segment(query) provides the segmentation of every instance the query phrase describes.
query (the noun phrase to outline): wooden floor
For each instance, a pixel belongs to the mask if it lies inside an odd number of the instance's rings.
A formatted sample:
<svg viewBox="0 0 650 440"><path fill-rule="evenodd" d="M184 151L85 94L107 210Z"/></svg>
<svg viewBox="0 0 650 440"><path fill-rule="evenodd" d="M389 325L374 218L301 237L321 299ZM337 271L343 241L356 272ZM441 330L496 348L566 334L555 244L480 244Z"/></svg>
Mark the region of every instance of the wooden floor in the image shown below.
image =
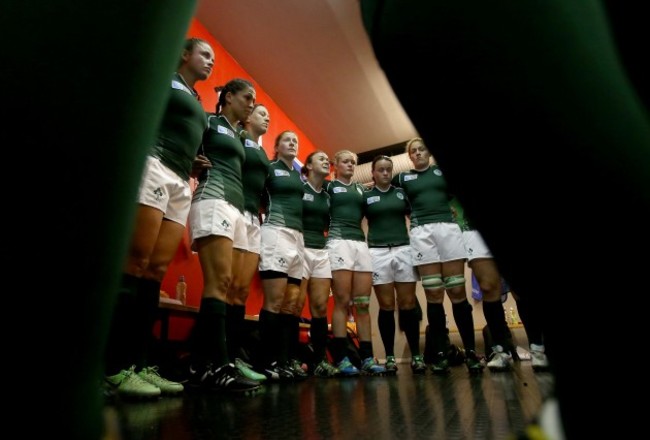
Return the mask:
<svg viewBox="0 0 650 440"><path fill-rule="evenodd" d="M312 377L300 383L265 385L257 395L251 397L185 392L182 396L171 398L165 397L153 402L115 402L107 405L107 413L119 438L126 440L173 439L384 439L499 439L516 438L538 413L543 400L552 393L553 379L551 373L534 373L529 361L516 362L514 370L503 373L492 373L486 369L481 376L470 376L464 365L454 366L449 376L413 376L408 364L401 364L396 377L366 377L342 379L324 379Z"/></svg>

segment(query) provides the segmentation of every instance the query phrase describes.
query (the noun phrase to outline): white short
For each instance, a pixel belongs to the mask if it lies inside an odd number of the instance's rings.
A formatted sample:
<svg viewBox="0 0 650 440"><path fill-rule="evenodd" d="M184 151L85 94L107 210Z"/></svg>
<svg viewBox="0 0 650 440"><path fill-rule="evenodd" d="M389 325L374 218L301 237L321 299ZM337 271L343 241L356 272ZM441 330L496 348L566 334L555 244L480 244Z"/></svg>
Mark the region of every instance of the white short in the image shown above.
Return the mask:
<svg viewBox="0 0 650 440"><path fill-rule="evenodd" d="M268 270L285 273L291 278L302 279L303 273L304 240L301 232L293 229L266 224L261 226L261 242L259 271L268 271Z"/></svg>
<svg viewBox="0 0 650 440"><path fill-rule="evenodd" d="M233 240L233 248L240 249L246 249L248 245L248 241L246 233L246 228L243 215L239 210L229 203L222 199L204 199L192 203L189 217L190 231L190 235L192 242L192 250L196 251L196 240L203 237L214 236L223 236Z"/></svg>
<svg viewBox="0 0 650 440"><path fill-rule="evenodd" d="M186 225L190 208L192 194L189 182L182 179L176 173L166 166L157 158L148 155L138 191L137 203L158 209L163 212L164 218L180 224L184 226Z"/></svg>
<svg viewBox="0 0 650 440"><path fill-rule="evenodd" d="M259 216L248 211L244 211L244 220L246 228L246 231L248 242L246 251L260 255L261 228Z"/></svg>
<svg viewBox="0 0 650 440"><path fill-rule="evenodd" d="M304 261L303 268L304 266L303 278L307 279L314 278L332 278L329 256L327 249L321 249L305 248L304 253Z"/></svg>
<svg viewBox="0 0 650 440"><path fill-rule="evenodd" d="M372 283L375 285L386 284L396 282L417 282L419 278L416 270L412 263L412 256L410 246L406 245L405 246L376 248L372 247L369 249L373 268Z"/></svg>
<svg viewBox="0 0 650 440"><path fill-rule="evenodd" d="M435 222L412 228L410 232L410 242L412 250L413 262L414 266L452 261L462 259L466 259L466 254L462 236L462 232L458 224L450 222Z"/></svg>
<svg viewBox="0 0 650 440"><path fill-rule="evenodd" d="M332 271L341 270L347 270L361 272L373 272L372 263L368 247L366 242L353 240L333 239L327 240L327 247Z"/></svg>
<svg viewBox="0 0 650 440"><path fill-rule="evenodd" d="M467 231L463 231L463 238L468 261L475 259L484 258L493 258L493 256L479 232L476 230L471 230Z"/></svg>

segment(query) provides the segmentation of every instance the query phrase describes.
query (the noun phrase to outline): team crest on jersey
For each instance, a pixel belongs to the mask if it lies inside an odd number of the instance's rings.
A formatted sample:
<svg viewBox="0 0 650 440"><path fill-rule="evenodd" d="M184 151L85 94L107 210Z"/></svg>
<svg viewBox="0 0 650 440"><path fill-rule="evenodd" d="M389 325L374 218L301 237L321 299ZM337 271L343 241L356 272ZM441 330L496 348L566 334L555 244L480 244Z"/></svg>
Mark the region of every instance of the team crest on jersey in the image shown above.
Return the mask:
<svg viewBox="0 0 650 440"><path fill-rule="evenodd" d="M275 176L282 177L286 177L290 176L290 175L289 171L285 170L276 169L274 172Z"/></svg>
<svg viewBox="0 0 650 440"><path fill-rule="evenodd" d="M347 192L347 188L343 187L334 187L333 190L334 193L343 193Z"/></svg>
<svg viewBox="0 0 650 440"><path fill-rule="evenodd" d="M434 168L433 173L438 176L442 176L443 173L442 172L440 169L435 169Z"/></svg>
<svg viewBox="0 0 650 440"><path fill-rule="evenodd" d="M405 176L404 174L404 179L405 183L407 181L414 180L418 178L418 175L416 174L406 174Z"/></svg>
<svg viewBox="0 0 650 440"><path fill-rule="evenodd" d="M313 202L314 201L314 197L313 195L308 193L304 193L303 198L304 202L305 201Z"/></svg>
<svg viewBox="0 0 650 440"><path fill-rule="evenodd" d="M397 192L396 195L398 199L403 200L404 200L404 196L401 192Z"/></svg>
<svg viewBox="0 0 650 440"><path fill-rule="evenodd" d="M255 142L249 139L246 139L244 145L244 146L248 148L252 148L259 149L259 145Z"/></svg>
<svg viewBox="0 0 650 440"><path fill-rule="evenodd" d="M217 127L217 132L220 134L224 134L229 136L233 138L235 138L235 133L230 129L226 127L219 125Z"/></svg>
<svg viewBox="0 0 650 440"><path fill-rule="evenodd" d="M368 197L367 201L367 205L371 205L372 204L380 201L380 196L370 196L372 197Z"/></svg>

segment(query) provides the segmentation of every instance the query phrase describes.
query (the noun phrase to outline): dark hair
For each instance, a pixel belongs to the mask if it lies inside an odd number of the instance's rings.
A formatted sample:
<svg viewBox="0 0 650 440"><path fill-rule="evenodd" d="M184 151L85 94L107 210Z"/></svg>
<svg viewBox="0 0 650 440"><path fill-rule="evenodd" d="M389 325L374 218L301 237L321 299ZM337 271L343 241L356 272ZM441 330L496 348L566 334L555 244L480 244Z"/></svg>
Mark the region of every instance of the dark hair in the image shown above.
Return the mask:
<svg viewBox="0 0 650 440"><path fill-rule="evenodd" d="M236 78L229 81L223 86L218 86L213 89L219 94L218 102L216 108L216 114L219 114L226 102L225 99L227 93L235 94L247 88L254 88L253 84L249 81L241 78Z"/></svg>
<svg viewBox="0 0 650 440"><path fill-rule="evenodd" d="M377 157L376 155L372 162L371 169L373 171L375 170L375 166L378 161L382 160L386 160L392 163L393 165L393 162L391 158L385 155L378 155Z"/></svg>
<svg viewBox="0 0 650 440"><path fill-rule="evenodd" d="M191 38L186 39L184 45L184 50L186 50L190 52L192 52L196 46L200 44L204 44L208 45L210 44L206 41L200 38L195 37L191 37Z"/></svg>
<svg viewBox="0 0 650 440"><path fill-rule="evenodd" d="M325 154L324 151L320 150L316 150L316 151L311 152L306 158L304 163L301 169L301 174L307 177L309 174L309 169L308 171L307 165L311 163L313 159L313 158L316 154L321 153Z"/></svg>

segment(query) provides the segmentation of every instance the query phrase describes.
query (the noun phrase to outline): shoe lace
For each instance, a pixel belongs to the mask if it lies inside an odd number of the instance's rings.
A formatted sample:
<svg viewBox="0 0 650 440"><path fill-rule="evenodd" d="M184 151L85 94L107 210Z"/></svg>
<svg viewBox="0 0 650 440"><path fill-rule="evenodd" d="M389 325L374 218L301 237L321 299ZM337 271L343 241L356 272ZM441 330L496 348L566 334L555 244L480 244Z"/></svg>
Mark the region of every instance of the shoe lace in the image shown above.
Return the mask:
<svg viewBox="0 0 650 440"><path fill-rule="evenodd" d="M153 375L157 376L162 379L162 375L161 377L157 366L153 366L151 367L144 367L142 370L143 373L147 375Z"/></svg>
<svg viewBox="0 0 650 440"><path fill-rule="evenodd" d="M509 352L503 351L497 352L499 351L494 351L489 355L488 359L488 363L496 359L501 360L505 362L507 362L510 357L511 359L511 355Z"/></svg>
<svg viewBox="0 0 650 440"><path fill-rule="evenodd" d="M168 385L176 383L165 378L160 375L158 366L153 366L151 367L143 367L141 374L145 375L150 380L156 385Z"/></svg>
<svg viewBox="0 0 650 440"><path fill-rule="evenodd" d="M135 366L132 366L129 370L125 370L125 374L123 379L122 382L127 381L127 380L133 385L139 386L144 385L151 385L151 384L138 375L135 371Z"/></svg>
<svg viewBox="0 0 650 440"><path fill-rule="evenodd" d="M328 362L327 361L323 361L320 363L320 367L329 373L333 373L338 371L338 368L335 367Z"/></svg>

